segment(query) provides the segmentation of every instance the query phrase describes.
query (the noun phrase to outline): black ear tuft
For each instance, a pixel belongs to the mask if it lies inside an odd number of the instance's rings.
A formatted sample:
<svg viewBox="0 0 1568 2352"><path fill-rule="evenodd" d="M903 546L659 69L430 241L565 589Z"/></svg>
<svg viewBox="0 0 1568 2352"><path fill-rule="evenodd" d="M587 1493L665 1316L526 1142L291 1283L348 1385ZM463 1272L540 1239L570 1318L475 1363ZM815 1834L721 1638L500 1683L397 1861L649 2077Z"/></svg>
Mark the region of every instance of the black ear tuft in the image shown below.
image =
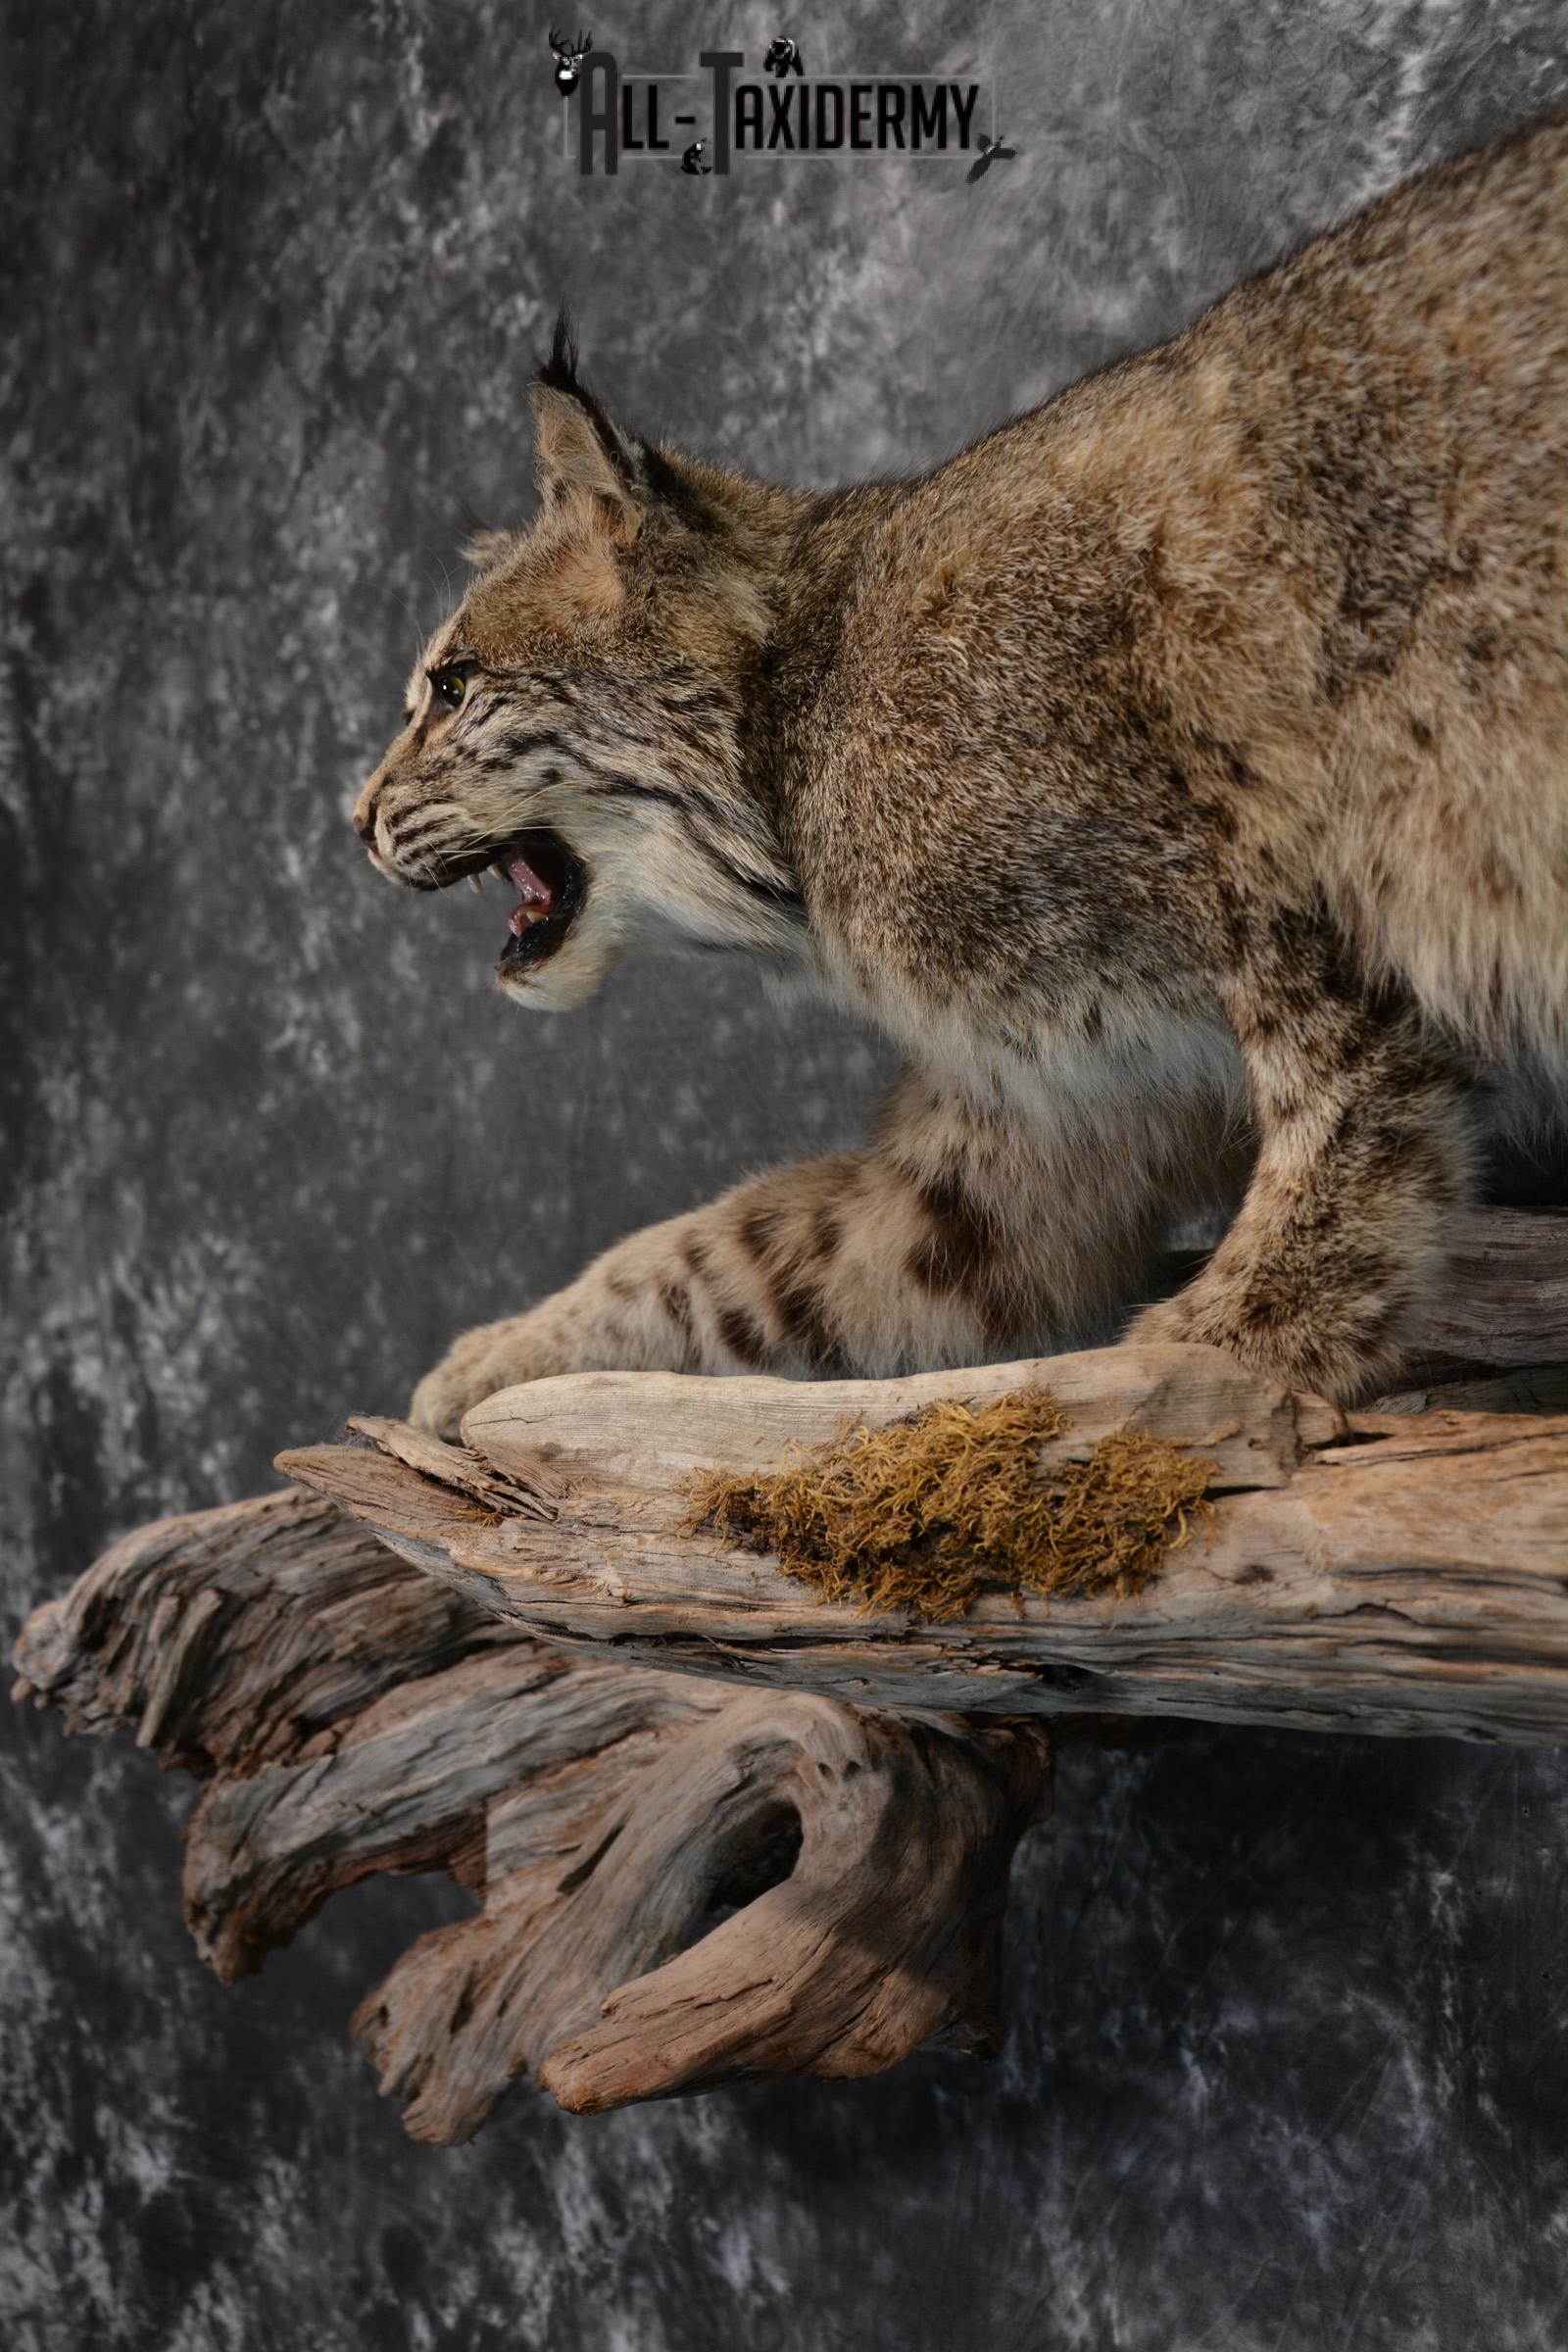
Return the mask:
<svg viewBox="0 0 1568 2352"><path fill-rule="evenodd" d="M578 398L582 396L577 377L578 347L567 307L564 303L556 319L550 355L540 365L537 377L539 383Z"/></svg>
<svg viewBox="0 0 1568 2352"><path fill-rule="evenodd" d="M534 405L542 427L540 448L546 473L607 489L616 500L639 489L640 445L616 426L598 398L577 379L577 341L564 304L558 316L550 355L541 364L534 380ZM570 404L565 415L576 418L574 428L558 414L553 431L544 431L546 407L553 401ZM593 480L607 468L614 483ZM595 445L597 456L585 454L584 440Z"/></svg>

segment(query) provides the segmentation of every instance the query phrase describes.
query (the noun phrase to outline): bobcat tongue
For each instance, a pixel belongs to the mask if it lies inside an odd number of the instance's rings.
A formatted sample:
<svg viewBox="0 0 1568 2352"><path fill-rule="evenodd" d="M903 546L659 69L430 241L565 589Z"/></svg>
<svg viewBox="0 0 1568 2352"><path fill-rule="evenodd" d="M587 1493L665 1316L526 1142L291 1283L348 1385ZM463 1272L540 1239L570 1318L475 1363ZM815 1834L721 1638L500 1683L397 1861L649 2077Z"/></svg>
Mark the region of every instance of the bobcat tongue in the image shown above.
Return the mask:
<svg viewBox="0 0 1568 2352"><path fill-rule="evenodd" d="M509 916L509 930L519 938L528 927L553 911L557 898L556 890L534 869L520 849L512 849L505 854L501 861L506 874L519 894L519 901Z"/></svg>

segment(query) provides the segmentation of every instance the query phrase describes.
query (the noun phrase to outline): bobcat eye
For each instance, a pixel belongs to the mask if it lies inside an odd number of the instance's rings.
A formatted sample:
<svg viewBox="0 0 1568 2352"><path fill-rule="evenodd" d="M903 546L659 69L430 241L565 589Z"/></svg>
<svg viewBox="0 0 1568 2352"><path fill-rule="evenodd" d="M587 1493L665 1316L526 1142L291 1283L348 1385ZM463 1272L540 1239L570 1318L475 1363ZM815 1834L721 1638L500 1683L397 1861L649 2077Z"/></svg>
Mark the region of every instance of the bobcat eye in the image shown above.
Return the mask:
<svg viewBox="0 0 1568 2352"><path fill-rule="evenodd" d="M467 677L461 668L448 667L433 673L432 685L435 695L454 710L462 706L466 693Z"/></svg>

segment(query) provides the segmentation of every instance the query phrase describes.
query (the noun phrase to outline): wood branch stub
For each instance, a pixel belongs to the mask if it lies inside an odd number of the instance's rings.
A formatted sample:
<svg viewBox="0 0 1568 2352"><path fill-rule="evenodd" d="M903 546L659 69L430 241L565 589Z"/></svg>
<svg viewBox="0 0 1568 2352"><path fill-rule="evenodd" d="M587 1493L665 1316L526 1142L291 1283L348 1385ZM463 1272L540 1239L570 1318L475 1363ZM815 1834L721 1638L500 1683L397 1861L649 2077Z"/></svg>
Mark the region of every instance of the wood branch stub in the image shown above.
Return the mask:
<svg viewBox="0 0 1568 2352"><path fill-rule="evenodd" d="M1082 1355L894 1382L815 1384L601 1373L540 1382L489 1397L465 1423L469 1448L451 1448L459 1478L476 1458L526 1488L536 1475L553 1479L554 1518L485 1513L384 1452L321 1446L279 1458L287 1474L326 1494L473 1600L555 1642L780 1688L810 1689L881 1709L1135 1714L1393 1734L1441 1734L1531 1743L1568 1740L1568 1417L1464 1413L1347 1415L1259 1380L1212 1349L1121 1348ZM963 1619L937 1627L823 1602L770 1560L687 1527L686 1478L696 1465L771 1466L790 1445L828 1438L852 1415L875 1426L938 1394L981 1399L1044 1378L1074 1419L1040 1458L1079 1458L1106 1429L1127 1423L1194 1446L1216 1460L1211 1526L1134 1599L988 1594Z"/></svg>
<svg viewBox="0 0 1568 2352"><path fill-rule="evenodd" d="M1408 1345L1406 1385L1483 1372L1568 1365L1568 1209L1539 1208L1524 1210L1488 1208L1472 1210L1458 1219L1443 1282L1425 1309Z"/></svg>
<svg viewBox="0 0 1568 2352"><path fill-rule="evenodd" d="M928 2041L986 2052L1001 2038L1000 1930L1010 1855L1022 1829L1050 1809L1051 1744L1042 1726L889 1722L808 1692L766 1697L640 1666L572 1659L403 1560L327 1502L293 1491L144 1528L108 1552L63 1599L34 1612L18 1643L19 1696L60 1708L72 1729L132 1729L139 1743L205 1780L186 1837L184 1910L202 1955L225 1982L254 1969L335 1890L374 1872L447 1871L484 1900L474 1917L421 1938L361 2006L353 2027L416 2137L447 2143L470 2137L517 2072L529 2068L567 2108L596 2109L768 2073L869 2074ZM495 1474L428 1451L397 1431L400 1475L425 1484L432 1465L466 1483L440 1489L452 1527L494 1516ZM705 1935L710 1913L731 1900L742 1906Z"/></svg>

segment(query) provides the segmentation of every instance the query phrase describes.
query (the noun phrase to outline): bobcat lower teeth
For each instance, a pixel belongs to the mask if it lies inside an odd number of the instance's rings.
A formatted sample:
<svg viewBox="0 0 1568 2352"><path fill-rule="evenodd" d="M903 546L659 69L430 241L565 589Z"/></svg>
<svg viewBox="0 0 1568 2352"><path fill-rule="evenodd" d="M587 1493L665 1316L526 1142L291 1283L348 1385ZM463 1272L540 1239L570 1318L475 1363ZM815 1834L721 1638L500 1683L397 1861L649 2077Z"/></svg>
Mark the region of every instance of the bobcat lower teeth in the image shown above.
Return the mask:
<svg viewBox="0 0 1568 2352"><path fill-rule="evenodd" d="M511 932L519 939L528 928L555 912L559 902L561 875L549 837L542 835L526 836L503 853L499 862L519 899L508 919ZM545 871L540 871L533 858L543 859Z"/></svg>

